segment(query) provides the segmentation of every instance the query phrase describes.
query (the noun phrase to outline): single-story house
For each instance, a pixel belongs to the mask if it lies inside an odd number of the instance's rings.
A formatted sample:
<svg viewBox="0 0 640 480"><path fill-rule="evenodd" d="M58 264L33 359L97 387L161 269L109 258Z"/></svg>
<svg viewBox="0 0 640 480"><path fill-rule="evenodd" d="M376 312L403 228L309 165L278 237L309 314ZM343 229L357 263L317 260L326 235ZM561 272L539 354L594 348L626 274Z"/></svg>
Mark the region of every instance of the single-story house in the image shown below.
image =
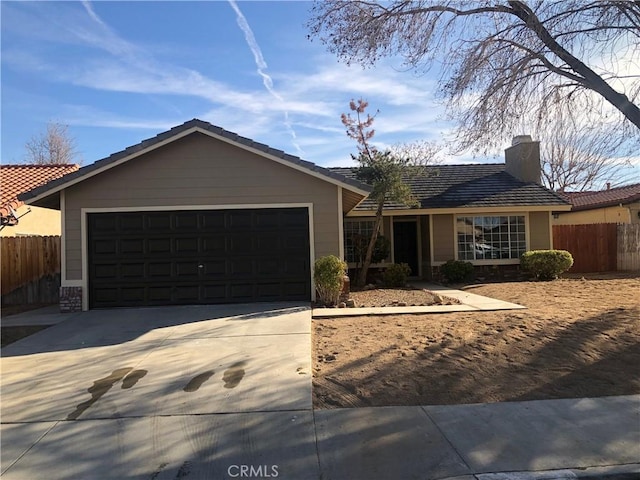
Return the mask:
<svg viewBox="0 0 640 480"><path fill-rule="evenodd" d="M61 307L67 309L154 305L314 299L312 266L316 258L331 254L346 258L344 238L353 230L366 231L372 213L366 199L371 187L358 181L349 169L327 169L195 119L22 195L25 203L61 209L63 230ZM420 276L453 257L481 264L517 264L522 251L552 247L551 212L571 208L563 199L539 185L539 143L523 139L507 150L507 165L467 165L434 167L430 174L411 183L422 204L412 210L393 204L385 214L384 233L393 241L393 261L411 261Z"/></svg>
<svg viewBox="0 0 640 480"><path fill-rule="evenodd" d="M8 165L0 165L0 237L39 235L37 236L61 235L61 213L59 209L44 208L37 206L27 206L16 197L20 194L29 191L52 180L78 170L79 166L74 164L52 165L12 164Z"/></svg>
<svg viewBox="0 0 640 480"><path fill-rule="evenodd" d="M567 192L560 194L573 206L569 212L555 212L553 221L553 225L567 225L609 223L640 224L640 183L617 187L599 191Z"/></svg>

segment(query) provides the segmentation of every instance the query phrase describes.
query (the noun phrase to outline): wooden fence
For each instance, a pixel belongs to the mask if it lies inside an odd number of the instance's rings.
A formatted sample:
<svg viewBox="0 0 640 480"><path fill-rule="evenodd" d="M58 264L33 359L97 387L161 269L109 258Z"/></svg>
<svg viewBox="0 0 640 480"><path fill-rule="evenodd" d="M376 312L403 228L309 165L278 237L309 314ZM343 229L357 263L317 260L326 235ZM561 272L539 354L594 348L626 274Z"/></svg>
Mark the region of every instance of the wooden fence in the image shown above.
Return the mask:
<svg viewBox="0 0 640 480"><path fill-rule="evenodd" d="M621 271L629 270L634 271L640 271L640 224L619 224L617 230L617 269Z"/></svg>
<svg viewBox="0 0 640 480"><path fill-rule="evenodd" d="M30 236L26 237L1 237L0 242L0 271L1 292L2 296L35 282L39 281L44 277L54 277L60 274L61 256L61 247L60 236Z"/></svg>
<svg viewBox="0 0 640 480"><path fill-rule="evenodd" d="M623 270L640 270L640 225L624 224L611 224L553 225L553 236L554 248L570 251L574 259L574 264L568 272L577 273L587 273Z"/></svg>

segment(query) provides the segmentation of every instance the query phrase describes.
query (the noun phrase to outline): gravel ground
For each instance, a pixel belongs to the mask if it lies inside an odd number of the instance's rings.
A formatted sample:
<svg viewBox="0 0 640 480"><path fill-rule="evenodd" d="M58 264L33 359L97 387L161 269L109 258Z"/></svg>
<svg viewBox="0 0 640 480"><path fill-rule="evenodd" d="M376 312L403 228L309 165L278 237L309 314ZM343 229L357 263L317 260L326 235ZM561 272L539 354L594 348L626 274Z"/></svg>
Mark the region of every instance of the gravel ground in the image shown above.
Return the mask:
<svg viewBox="0 0 640 480"><path fill-rule="evenodd" d="M439 295L424 289L377 289L358 291L351 291L350 298L354 300L356 307L374 307L397 306L417 306L444 305L459 304L457 300Z"/></svg>

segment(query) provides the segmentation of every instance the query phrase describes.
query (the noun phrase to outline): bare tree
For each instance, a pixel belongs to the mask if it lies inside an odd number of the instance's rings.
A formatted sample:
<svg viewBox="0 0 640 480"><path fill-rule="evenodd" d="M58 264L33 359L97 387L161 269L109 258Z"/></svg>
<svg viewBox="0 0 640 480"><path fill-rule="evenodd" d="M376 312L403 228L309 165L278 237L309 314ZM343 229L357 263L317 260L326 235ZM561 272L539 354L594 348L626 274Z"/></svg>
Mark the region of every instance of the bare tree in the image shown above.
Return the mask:
<svg viewBox="0 0 640 480"><path fill-rule="evenodd" d="M544 131L538 133L537 137L541 139L541 159L543 184L552 190L560 192L589 190L595 188L601 188L606 184L617 186L624 184L631 178L631 165L629 159L625 157L617 157L619 143L614 132L607 131L599 132L590 132L575 128L562 122L547 125Z"/></svg>
<svg viewBox="0 0 640 480"><path fill-rule="evenodd" d="M53 122L48 122L46 132L35 135L25 144L27 163L42 165L54 165L75 163L79 157L74 138L70 136L67 125Z"/></svg>
<svg viewBox="0 0 640 480"><path fill-rule="evenodd" d="M576 123L615 125L622 145L637 147L640 142L640 84L637 67L640 49L640 2L616 0L548 0L544 1L500 0L399 0L381 3L371 1L329 0L315 2L308 25L312 38L319 38L343 61L371 65L384 57L401 56L408 66L418 69L441 68L440 93L452 117L458 120L457 143L458 151L469 149L485 153L505 144L523 123L536 124L557 113L573 118Z"/></svg>

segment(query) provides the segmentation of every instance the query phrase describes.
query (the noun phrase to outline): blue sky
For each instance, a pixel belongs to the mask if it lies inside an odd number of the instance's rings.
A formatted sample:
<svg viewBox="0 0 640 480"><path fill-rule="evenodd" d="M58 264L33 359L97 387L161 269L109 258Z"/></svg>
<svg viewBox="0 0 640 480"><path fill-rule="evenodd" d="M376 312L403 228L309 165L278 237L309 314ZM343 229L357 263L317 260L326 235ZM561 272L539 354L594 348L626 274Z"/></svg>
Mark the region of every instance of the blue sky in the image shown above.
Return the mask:
<svg viewBox="0 0 640 480"><path fill-rule="evenodd" d="M351 99L366 98L379 113L375 123L377 146L385 147L399 143L450 138L453 126L445 121L443 110L437 100L437 66L427 75L406 70L399 59L387 59L371 69L341 64L319 41L309 42L305 25L310 15L311 2L268 1L134 2L17 2L1 0L1 163L23 163L26 141L45 130L49 120L68 125L85 165L91 163L195 117L324 166L349 165L357 146L346 135L340 117ZM493 157L474 158L469 155L446 158L447 163L503 161L503 150L497 150ZM640 173L640 159L635 169Z"/></svg>
<svg viewBox="0 0 640 480"><path fill-rule="evenodd" d="M373 69L342 65L317 41L308 41L306 25L311 4L307 2L2 2L2 164L24 161L24 144L32 136L45 130L48 120L67 124L86 165L195 117L324 166L345 165L356 150L354 142L347 137L339 118L351 99L365 97L380 112L375 123L376 141L383 146L407 141L440 139L449 129L435 100L435 78L402 70L401 61L388 61Z"/></svg>

